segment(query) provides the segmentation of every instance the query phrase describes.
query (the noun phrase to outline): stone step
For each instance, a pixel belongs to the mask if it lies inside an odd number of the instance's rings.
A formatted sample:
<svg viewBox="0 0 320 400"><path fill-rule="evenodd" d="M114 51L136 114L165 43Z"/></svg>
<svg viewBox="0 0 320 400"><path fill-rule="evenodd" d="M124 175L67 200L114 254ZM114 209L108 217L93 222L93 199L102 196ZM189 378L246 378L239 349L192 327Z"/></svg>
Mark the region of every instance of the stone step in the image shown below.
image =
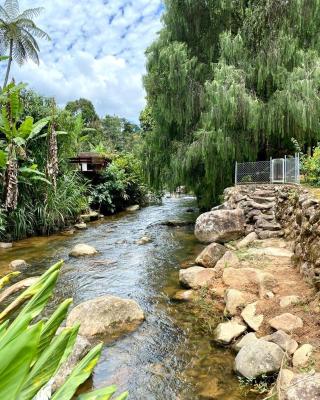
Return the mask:
<svg viewBox="0 0 320 400"><path fill-rule="evenodd" d="M272 231L262 230L257 229L256 232L258 236L261 240L273 238L279 238L284 236L284 234L283 230L276 231Z"/></svg>
<svg viewBox="0 0 320 400"><path fill-rule="evenodd" d="M256 223L256 227L262 230L271 231L277 231L281 230L281 226L279 223L275 222L271 222L261 219L259 219Z"/></svg>
<svg viewBox="0 0 320 400"><path fill-rule="evenodd" d="M253 216L252 220L256 221L260 220L260 219L268 221L272 221L276 222L274 213L269 214L265 214L261 213L260 215Z"/></svg>
<svg viewBox="0 0 320 400"><path fill-rule="evenodd" d="M252 196L251 199L256 202L260 204L263 203L267 202L267 203L271 202L275 203L276 199L274 196L262 196L264 197L256 196Z"/></svg>

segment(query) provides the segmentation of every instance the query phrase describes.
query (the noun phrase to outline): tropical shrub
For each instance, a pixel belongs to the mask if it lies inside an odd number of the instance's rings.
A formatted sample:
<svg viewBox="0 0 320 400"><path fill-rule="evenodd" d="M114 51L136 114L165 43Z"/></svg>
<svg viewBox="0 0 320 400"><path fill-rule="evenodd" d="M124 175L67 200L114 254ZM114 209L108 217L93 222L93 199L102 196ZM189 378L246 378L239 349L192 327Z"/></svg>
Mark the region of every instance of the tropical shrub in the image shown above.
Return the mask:
<svg viewBox="0 0 320 400"><path fill-rule="evenodd" d="M51 316L46 320L39 317L52 295L63 262L59 262L53 266L40 277L38 281L28 288L21 294L0 313L0 399L29 400L34 399L38 392L48 384L71 353L79 330L79 325L62 329L58 335L57 331L60 325L65 318L72 300L68 299L61 303ZM68 400L72 399L78 387L90 376L100 357L102 344L98 344L80 361L67 378L64 384L54 392L50 400ZM116 391L115 385L106 388L93 391L79 396L77 400L109 400ZM7 284L18 273L13 273L0 280L0 289ZM19 310L24 302L28 302L21 310L14 320L8 319L13 312ZM114 400L125 400L129 394L124 393Z"/></svg>
<svg viewBox="0 0 320 400"><path fill-rule="evenodd" d="M103 213L107 214L122 210L128 206L134 204L144 204L146 197L146 189L143 183L141 163L134 155L130 154L116 156L112 162L101 175L99 182L91 187L91 194L89 199L91 207L98 209Z"/></svg>

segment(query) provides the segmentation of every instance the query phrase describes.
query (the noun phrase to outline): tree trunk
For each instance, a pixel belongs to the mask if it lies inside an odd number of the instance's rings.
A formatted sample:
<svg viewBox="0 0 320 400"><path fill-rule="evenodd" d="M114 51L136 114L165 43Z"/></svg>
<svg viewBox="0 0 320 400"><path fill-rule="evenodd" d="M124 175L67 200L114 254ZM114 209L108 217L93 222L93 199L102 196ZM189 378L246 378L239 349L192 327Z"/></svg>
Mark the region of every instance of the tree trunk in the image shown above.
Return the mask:
<svg viewBox="0 0 320 400"><path fill-rule="evenodd" d="M13 41L11 38L10 42L10 46L9 57L7 68L4 84L3 88L5 88L7 86L9 78L10 71L11 69L12 60L13 50Z"/></svg>
<svg viewBox="0 0 320 400"><path fill-rule="evenodd" d="M56 190L57 180L58 172L59 174L58 155L57 134L56 135L54 116L55 118L55 105L53 102L53 111L52 120L50 128L50 133L48 147L47 173L48 176L54 188L54 190Z"/></svg>
<svg viewBox="0 0 320 400"><path fill-rule="evenodd" d="M8 211L12 211L16 209L18 200L18 163L14 151L14 147L11 143L9 146L9 153L6 172L5 181L5 191L6 195L5 202L5 209Z"/></svg>

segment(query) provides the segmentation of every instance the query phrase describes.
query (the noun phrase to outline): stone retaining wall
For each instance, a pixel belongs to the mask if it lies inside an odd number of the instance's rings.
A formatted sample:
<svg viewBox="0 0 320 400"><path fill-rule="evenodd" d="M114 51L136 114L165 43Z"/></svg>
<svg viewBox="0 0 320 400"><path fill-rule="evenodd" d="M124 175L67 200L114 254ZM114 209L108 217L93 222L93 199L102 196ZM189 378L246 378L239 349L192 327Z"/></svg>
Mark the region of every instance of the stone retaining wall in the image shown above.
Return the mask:
<svg viewBox="0 0 320 400"><path fill-rule="evenodd" d="M255 231L260 239L279 237L284 237L293 241L294 261L303 275L314 282L320 289L320 200L314 198L307 190L300 186L290 185L241 185L227 188L224 193L225 202L221 207L228 209L241 208L244 212L246 224L246 234Z"/></svg>

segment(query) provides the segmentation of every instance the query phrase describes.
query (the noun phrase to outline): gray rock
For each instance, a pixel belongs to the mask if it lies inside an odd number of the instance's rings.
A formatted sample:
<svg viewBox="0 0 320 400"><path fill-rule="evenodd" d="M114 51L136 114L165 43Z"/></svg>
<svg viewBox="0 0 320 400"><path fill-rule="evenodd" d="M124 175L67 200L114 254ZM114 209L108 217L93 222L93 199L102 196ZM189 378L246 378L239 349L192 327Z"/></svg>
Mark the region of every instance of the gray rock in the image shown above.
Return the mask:
<svg viewBox="0 0 320 400"><path fill-rule="evenodd" d="M294 305L300 302L301 300L302 299L298 296L294 295L290 295L288 296L284 296L280 298L280 307L283 308L287 307L291 305Z"/></svg>
<svg viewBox="0 0 320 400"><path fill-rule="evenodd" d="M141 308L135 301L128 299L124 299L110 295L106 295L82 303L73 308L67 318L67 326L72 326L74 323L79 322L80 326L79 334L88 337L99 335L110 334L118 331L122 333L132 330L132 324L138 325L140 323L144 320L144 314Z"/></svg>
<svg viewBox="0 0 320 400"><path fill-rule="evenodd" d="M208 285L215 277L215 271L210 268L205 268L196 266L185 269L181 269L179 272L179 280L182 285L189 288L196 289L200 289L200 288Z"/></svg>
<svg viewBox="0 0 320 400"><path fill-rule="evenodd" d="M13 247L13 243L0 242L0 249L8 249Z"/></svg>
<svg viewBox="0 0 320 400"><path fill-rule="evenodd" d="M29 266L25 260L12 260L14 261L10 262L9 266L11 269L16 271L17 270L25 269L25 268L29 267Z"/></svg>
<svg viewBox="0 0 320 400"><path fill-rule="evenodd" d="M213 268L226 252L227 250L223 245L216 243L212 243L204 249L198 256L196 259L195 263L206 268Z"/></svg>
<svg viewBox="0 0 320 400"><path fill-rule="evenodd" d="M312 373L304 374L298 374L291 380L289 388L285 392L284 396L284 400L320 400L320 373L316 373Z"/></svg>
<svg viewBox="0 0 320 400"><path fill-rule="evenodd" d="M259 340L254 332L250 332L244 336L238 341L234 344L233 349L238 352L239 350L240 352L241 348L247 345L250 345L256 341Z"/></svg>
<svg viewBox="0 0 320 400"><path fill-rule="evenodd" d="M257 302L255 302L247 305L242 312L241 315L243 319L247 324L249 327L255 331L258 331L263 321L264 317L262 314L258 315L256 315L256 310Z"/></svg>
<svg viewBox="0 0 320 400"><path fill-rule="evenodd" d="M75 224L74 227L78 230L83 230L87 229L87 224L84 222L80 222L82 223Z"/></svg>
<svg viewBox="0 0 320 400"><path fill-rule="evenodd" d="M242 347L235 359L235 363L234 368L237 373L248 379L253 379L265 374L270 374L279 371L284 355L284 353L278 345L260 339Z"/></svg>
<svg viewBox="0 0 320 400"><path fill-rule="evenodd" d="M226 289L225 296L226 310L229 314L233 316L237 314L240 308L243 308L249 302L252 297L248 294L244 292L242 292L236 289Z"/></svg>
<svg viewBox="0 0 320 400"><path fill-rule="evenodd" d="M131 212L137 211L141 208L140 207L139 205L133 205L128 207L127 206L126 211Z"/></svg>
<svg viewBox="0 0 320 400"><path fill-rule="evenodd" d="M270 335L264 337L261 339L272 342L276 344L281 347L284 351L291 355L296 351L298 347L298 343L293 339L292 339L290 335L281 330L278 330L278 331Z"/></svg>
<svg viewBox="0 0 320 400"><path fill-rule="evenodd" d="M309 362L313 352L313 346L309 344L304 344L297 350L295 352L293 356L292 362L294 367L302 367L306 366Z"/></svg>
<svg viewBox="0 0 320 400"><path fill-rule="evenodd" d="M77 244L71 251L69 254L70 256L74 257L89 256L97 254L97 250L93 247L85 244Z"/></svg>
<svg viewBox="0 0 320 400"><path fill-rule="evenodd" d="M231 341L238 337L246 330L246 326L240 323L236 320L231 320L231 321L220 323L217 327L214 332L214 339L217 343L226 345L230 343L231 343Z"/></svg>
<svg viewBox="0 0 320 400"><path fill-rule="evenodd" d="M243 239L237 244L237 248L240 249L247 247L253 242L258 239L256 232L251 232Z"/></svg>
<svg viewBox="0 0 320 400"><path fill-rule="evenodd" d="M234 210L220 210L207 212L199 216L196 222L195 230L195 234L198 240L205 243L219 242L222 243L238 239L244 234L245 228L245 221L243 211L239 208Z"/></svg>
<svg viewBox="0 0 320 400"><path fill-rule="evenodd" d="M269 325L273 328L277 330L282 330L289 333L299 328L303 328L303 322L301 318L289 313L285 313L283 314L275 317L270 320L269 321Z"/></svg>

